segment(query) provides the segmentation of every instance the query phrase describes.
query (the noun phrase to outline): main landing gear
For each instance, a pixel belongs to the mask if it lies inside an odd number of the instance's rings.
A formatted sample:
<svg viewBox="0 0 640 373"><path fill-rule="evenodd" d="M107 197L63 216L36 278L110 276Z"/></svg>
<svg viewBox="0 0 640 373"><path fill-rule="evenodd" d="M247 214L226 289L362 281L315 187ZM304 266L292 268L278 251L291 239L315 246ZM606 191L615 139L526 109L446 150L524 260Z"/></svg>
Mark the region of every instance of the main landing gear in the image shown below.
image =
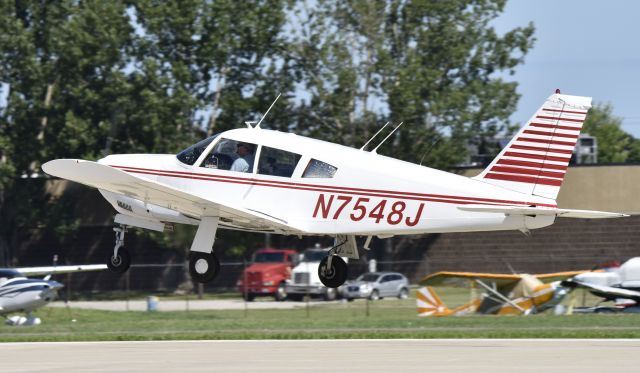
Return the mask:
<svg viewBox="0 0 640 373"><path fill-rule="evenodd" d="M322 283L329 288L336 288L342 285L346 280L348 272L347 265L341 257L337 255L340 246L344 245L346 241L343 241L342 243L335 246L329 251L329 255L321 260L318 270L318 275Z"/></svg>
<svg viewBox="0 0 640 373"><path fill-rule="evenodd" d="M211 217L203 216L201 220L190 250L189 269L192 279L196 282L203 283L207 283L213 280L220 272L220 264L218 259L213 250L213 246L219 218L217 217Z"/></svg>
<svg viewBox="0 0 640 373"><path fill-rule="evenodd" d="M126 226L119 226L112 228L115 232L115 245L112 253L110 253L107 259L107 267L112 271L118 273L122 273L126 272L129 268L131 264L131 259L130 255L127 250L124 246L124 238L126 231Z"/></svg>
<svg viewBox="0 0 640 373"><path fill-rule="evenodd" d="M189 267L189 271L194 281L201 283L206 283L211 281L220 273L220 263L217 257L213 251L213 245L218 224L218 217L208 217L204 216L201 220L190 250ZM123 273L127 271L131 264L131 258L124 246L124 238L127 226L123 225L114 226L115 236L115 245L112 253L110 253L107 259L107 265L110 270L117 273Z"/></svg>

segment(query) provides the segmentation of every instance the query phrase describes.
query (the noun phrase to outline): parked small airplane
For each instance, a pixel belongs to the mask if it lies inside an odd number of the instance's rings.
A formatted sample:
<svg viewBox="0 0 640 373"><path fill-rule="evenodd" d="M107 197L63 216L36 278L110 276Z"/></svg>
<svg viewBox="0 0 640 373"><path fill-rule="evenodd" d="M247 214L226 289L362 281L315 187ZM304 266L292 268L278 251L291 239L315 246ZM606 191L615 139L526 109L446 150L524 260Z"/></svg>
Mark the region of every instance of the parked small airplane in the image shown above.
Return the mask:
<svg viewBox="0 0 640 373"><path fill-rule="evenodd" d="M419 316L440 316L477 314L517 315L538 313L553 307L561 302L570 289L561 285L561 280L570 278L586 271L564 272L533 275L527 274L502 274L459 272L440 272L429 275L422 279L419 284L425 286L417 290L417 310ZM474 289L476 285L482 288L484 292L481 296L475 297L468 303L453 309L448 308L431 286L457 287Z"/></svg>
<svg viewBox="0 0 640 373"><path fill-rule="evenodd" d="M575 312L609 312L640 313L640 257L635 257L616 267L609 267L597 272L587 272L575 276L562 282L562 286L569 288L581 288L586 289L593 294L604 299L600 302L612 301L616 303L614 307L602 307L598 306L585 309L576 309Z"/></svg>
<svg viewBox="0 0 640 373"><path fill-rule="evenodd" d="M46 173L97 188L118 212L115 218L116 244L108 259L108 266L117 273L127 271L131 258L123 246L126 227L137 227L160 231L174 223L199 225L190 250L190 273L196 282L209 282L219 273L219 262L213 250L216 229L221 228L291 235L329 235L335 237L336 243L319 267L319 277L327 287L339 287L347 278L347 265L338 256L359 259L355 236L366 236L363 248L367 249L373 236L381 238L409 234L509 230L529 231L551 225L556 217L595 218L619 217L623 214L557 208L556 199L581 128L591 104L591 98L566 95L555 92L485 170L478 176L469 178L378 155L376 151L393 132L371 151L364 150L370 141L357 149L282 132L261 129L260 125L273 104L257 124L247 123L248 128L231 130L205 139L175 155L110 155L96 162L74 159L51 160L41 167Z"/></svg>
<svg viewBox="0 0 640 373"><path fill-rule="evenodd" d="M26 313L26 317L19 316L7 317L7 324L12 325L35 325L40 324L40 319L31 315L34 310L44 306L56 298L57 291L64 286L56 281L50 280L50 275L64 273L103 270L108 267L103 264L97 264L95 265L61 266L43 267L7 268L0 268L0 315L5 316L12 313L21 312ZM43 279L30 279L25 276L46 275Z"/></svg>

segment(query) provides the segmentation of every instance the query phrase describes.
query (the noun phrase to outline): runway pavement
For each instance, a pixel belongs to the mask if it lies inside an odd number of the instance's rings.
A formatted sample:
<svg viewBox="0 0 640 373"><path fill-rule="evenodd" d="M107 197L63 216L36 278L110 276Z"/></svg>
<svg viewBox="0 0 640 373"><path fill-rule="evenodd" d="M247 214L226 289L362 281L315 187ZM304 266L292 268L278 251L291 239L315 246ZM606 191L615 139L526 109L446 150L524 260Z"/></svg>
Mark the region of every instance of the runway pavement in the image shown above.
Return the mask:
<svg viewBox="0 0 640 373"><path fill-rule="evenodd" d="M640 340L467 340L272 340L250 341L195 341L14 343L0 344L0 368L7 372L106 372L116 371L137 372L313 372L472 372L476 373L515 372L546 372L581 373L619 371L632 372L637 370L637 353L640 349Z"/></svg>

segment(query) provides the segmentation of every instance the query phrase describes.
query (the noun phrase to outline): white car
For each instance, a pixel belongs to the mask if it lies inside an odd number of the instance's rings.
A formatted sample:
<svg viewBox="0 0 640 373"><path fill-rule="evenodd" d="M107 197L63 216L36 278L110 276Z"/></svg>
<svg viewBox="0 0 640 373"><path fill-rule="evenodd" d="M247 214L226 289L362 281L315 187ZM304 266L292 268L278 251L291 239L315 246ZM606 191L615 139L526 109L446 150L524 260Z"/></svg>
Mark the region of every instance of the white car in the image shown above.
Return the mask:
<svg viewBox="0 0 640 373"><path fill-rule="evenodd" d="M372 300L378 300L387 297L396 297L400 299L407 299L409 290L409 280L403 275L396 272L371 272L360 275L355 281L348 281L343 287L342 292L343 297L350 301L356 298L368 298Z"/></svg>

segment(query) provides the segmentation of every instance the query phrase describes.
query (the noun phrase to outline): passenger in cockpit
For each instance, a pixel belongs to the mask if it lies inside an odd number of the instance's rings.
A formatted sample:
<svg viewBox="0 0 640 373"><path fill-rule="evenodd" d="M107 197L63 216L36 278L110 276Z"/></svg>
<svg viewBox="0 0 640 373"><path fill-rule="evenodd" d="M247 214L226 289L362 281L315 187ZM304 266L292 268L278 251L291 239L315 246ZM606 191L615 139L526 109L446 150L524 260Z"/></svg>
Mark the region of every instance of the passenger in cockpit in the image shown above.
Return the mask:
<svg viewBox="0 0 640 373"><path fill-rule="evenodd" d="M238 143L236 153L238 157L233 163L230 170L240 172L252 172L253 168L254 155L252 147L250 144L242 143Z"/></svg>

